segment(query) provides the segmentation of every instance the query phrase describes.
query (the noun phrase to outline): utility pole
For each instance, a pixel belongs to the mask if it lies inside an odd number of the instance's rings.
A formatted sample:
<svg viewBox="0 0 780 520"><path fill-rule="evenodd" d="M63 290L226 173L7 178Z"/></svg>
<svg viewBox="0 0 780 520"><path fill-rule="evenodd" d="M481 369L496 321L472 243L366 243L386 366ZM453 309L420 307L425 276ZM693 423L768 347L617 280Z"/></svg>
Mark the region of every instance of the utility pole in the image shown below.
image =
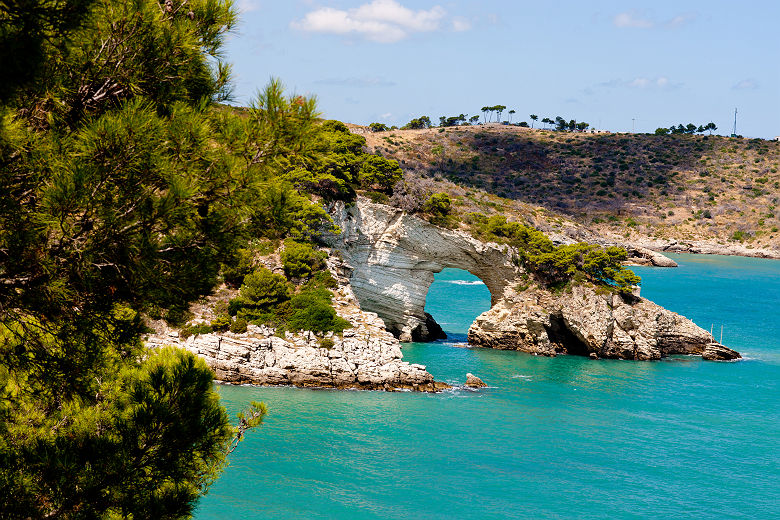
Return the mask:
<svg viewBox="0 0 780 520"><path fill-rule="evenodd" d="M635 131L635 118L632 118L632 133L636 132Z"/></svg>

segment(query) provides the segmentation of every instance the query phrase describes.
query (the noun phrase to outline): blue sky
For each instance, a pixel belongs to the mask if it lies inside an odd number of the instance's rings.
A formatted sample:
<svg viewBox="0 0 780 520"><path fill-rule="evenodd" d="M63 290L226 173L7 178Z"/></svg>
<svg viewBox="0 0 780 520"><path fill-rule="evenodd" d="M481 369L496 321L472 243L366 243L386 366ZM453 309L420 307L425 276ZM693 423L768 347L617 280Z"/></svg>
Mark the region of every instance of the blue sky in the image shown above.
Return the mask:
<svg viewBox="0 0 780 520"><path fill-rule="evenodd" d="M657 127L690 122L701 124L714 121L722 134L731 133L735 106L739 110L737 132L746 136L771 138L780 134L780 2L770 1L560 1L287 0L237 0L242 18L225 51L234 68L236 104L246 104L271 76L281 78L291 92L316 95L324 116L363 125L375 121L401 125L413 117L427 115L437 122L440 115L478 114L481 106L501 104L517 111L516 120L528 120L528 114L588 121L592 126L617 131L653 132Z"/></svg>

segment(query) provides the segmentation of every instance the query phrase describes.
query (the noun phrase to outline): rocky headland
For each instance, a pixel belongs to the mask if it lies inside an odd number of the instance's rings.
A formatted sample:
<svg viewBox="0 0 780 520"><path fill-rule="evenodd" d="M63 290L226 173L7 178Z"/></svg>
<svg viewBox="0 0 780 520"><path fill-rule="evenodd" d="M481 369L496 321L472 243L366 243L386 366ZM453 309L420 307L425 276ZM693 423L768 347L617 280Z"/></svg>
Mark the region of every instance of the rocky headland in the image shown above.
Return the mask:
<svg viewBox="0 0 780 520"><path fill-rule="evenodd" d="M709 333L685 318L635 294L622 294L583 283L555 293L529 281L529 275L515 262L515 251L508 245L481 241L462 231L442 228L400 210L360 198L353 204L336 203L329 210L341 233L324 237L331 251L327 266L337 282L333 302L337 314L353 325L341 334L328 333L323 339L305 331L279 333L271 327L250 325L245 333L217 332L187 336L161 322L150 323L155 331L146 338L148 346L177 345L203 358L215 370L217 379L224 383L348 389L438 391L450 386L436 381L424 366L403 361L401 341L427 341L443 337L442 330L424 310L426 297L436 273L447 267L464 269L481 278L491 293L491 309L478 317L467 333L471 346L515 350L546 356L568 354L602 358L653 360L676 354L698 355L711 360L738 359L740 354L714 342ZM662 257L645 248L635 248L632 255L654 265L671 265ZM195 322L210 320L207 306L197 313ZM271 262L265 267L280 269Z"/></svg>
<svg viewBox="0 0 780 520"><path fill-rule="evenodd" d="M618 359L651 360L675 354L703 355L709 359L737 359L739 354L714 342L709 333L686 318L659 306L635 293L631 295L621 294L587 284L579 285L554 293L534 283L528 284L529 276L514 260L515 252L507 245L481 242L463 231L439 228L414 215L361 198L353 205L336 204L331 212L342 233L328 238L331 247L340 253L348 271L348 277L362 309L376 313L401 340L427 340L430 318L424 311L426 295L436 273L447 267L464 269L479 277L491 292L491 309L478 317L469 331L469 343L475 346L519 350L535 354L552 355L564 353ZM648 263L663 264L663 257L645 249L636 249L637 253L648 255Z"/></svg>

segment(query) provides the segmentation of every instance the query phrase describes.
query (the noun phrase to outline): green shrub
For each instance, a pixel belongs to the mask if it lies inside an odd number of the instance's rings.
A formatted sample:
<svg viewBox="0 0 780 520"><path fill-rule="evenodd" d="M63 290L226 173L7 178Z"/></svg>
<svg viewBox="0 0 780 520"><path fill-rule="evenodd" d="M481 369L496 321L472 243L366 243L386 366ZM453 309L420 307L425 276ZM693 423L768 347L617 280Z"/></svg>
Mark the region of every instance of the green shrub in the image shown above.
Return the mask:
<svg viewBox="0 0 780 520"><path fill-rule="evenodd" d="M747 238L748 238L749 234L743 231L739 230L735 231L734 232L730 238L730 240L735 241L743 241Z"/></svg>
<svg viewBox="0 0 780 520"><path fill-rule="evenodd" d="M222 265L222 273L224 281L229 285L235 287L239 286L243 283L244 277L252 271L252 267L254 256L254 252L249 249L242 248L235 251L231 259Z"/></svg>
<svg viewBox="0 0 780 520"><path fill-rule="evenodd" d="M187 324L181 328L179 334L180 338L185 339L193 335L203 334L207 334L213 332L212 327L208 324L202 323L200 324L191 325Z"/></svg>
<svg viewBox="0 0 780 520"><path fill-rule="evenodd" d="M435 193L427 200L422 209L427 213L431 215L431 222L437 225L441 225L447 223L447 217L450 215L452 207L452 203L448 194L444 193Z"/></svg>
<svg viewBox="0 0 780 520"><path fill-rule="evenodd" d="M236 316L240 310L244 307L244 301L240 298L234 298L229 301L228 306L228 314L231 316Z"/></svg>
<svg viewBox="0 0 780 520"><path fill-rule="evenodd" d="M627 257L627 253L623 248L615 247L602 248L597 246L583 243L557 246L542 232L518 222L508 222L504 215L495 215L490 217L477 213L472 213L467 218L473 233L480 238L497 242L510 244L519 251L519 264L536 273L548 286L562 288L574 279L578 283L583 280L583 276L594 284L615 287L622 291L629 290L631 286L641 284L641 279L621 264Z"/></svg>
<svg viewBox="0 0 780 520"><path fill-rule="evenodd" d="M352 325L345 320L338 317L331 303L332 293L323 288L305 290L291 298L287 312L287 322L291 330L308 330L316 333L330 331L341 332Z"/></svg>
<svg viewBox="0 0 780 520"><path fill-rule="evenodd" d="M250 305L258 309L269 310L280 303L289 299L290 295L290 287L286 278L280 274L276 274L265 268L260 268L249 274L245 277L244 282L240 289L240 297L243 301L245 306Z"/></svg>
<svg viewBox="0 0 780 520"><path fill-rule="evenodd" d="M313 274L304 286L304 289L313 288L324 288L330 289L338 287L338 283L328 270L320 270Z"/></svg>
<svg viewBox="0 0 780 520"><path fill-rule="evenodd" d="M321 348L330 349L334 347L335 343L333 339L329 338L322 338L319 342Z"/></svg>
<svg viewBox="0 0 780 520"><path fill-rule="evenodd" d="M238 317L232 322L230 326L230 331L238 334L247 332L248 324L246 319Z"/></svg>
<svg viewBox="0 0 780 520"><path fill-rule="evenodd" d="M389 160L376 155L367 155L360 167L359 174L359 179L360 185L364 188L387 194L391 194L393 186L403 178L403 172L400 167L398 162L394 160Z"/></svg>
<svg viewBox="0 0 780 520"><path fill-rule="evenodd" d="M179 326L185 324L190 319L192 319L193 315L186 306L175 305L169 309L162 316L168 325L173 326Z"/></svg>
<svg viewBox="0 0 780 520"><path fill-rule="evenodd" d="M286 239L284 249L281 254L281 259L286 276L290 278L303 278L307 277L314 271L322 267L326 253L314 250L311 244L307 243L298 242Z"/></svg>
<svg viewBox="0 0 780 520"><path fill-rule="evenodd" d="M228 330L232 322L231 317L227 314L221 314L214 318L211 322L211 327L214 331L223 332Z"/></svg>

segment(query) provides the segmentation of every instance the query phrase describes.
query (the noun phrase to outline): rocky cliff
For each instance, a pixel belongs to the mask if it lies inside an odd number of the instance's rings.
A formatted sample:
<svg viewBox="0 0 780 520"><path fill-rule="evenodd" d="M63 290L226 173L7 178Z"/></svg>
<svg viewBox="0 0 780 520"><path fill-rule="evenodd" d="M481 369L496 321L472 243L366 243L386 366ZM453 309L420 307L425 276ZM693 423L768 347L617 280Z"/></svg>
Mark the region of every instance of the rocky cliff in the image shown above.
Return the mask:
<svg viewBox="0 0 780 520"><path fill-rule="evenodd" d="M351 323L353 327L344 331L343 336L329 334L326 339L333 343L324 342L310 333L285 333L284 337L278 337L274 329L249 325L247 332L238 334L227 332L200 334L183 338L177 329L168 328L161 322L154 323L155 333L147 337L147 346L174 345L186 349L203 358L215 371L217 380L228 383L266 385L292 385L301 387L348 388L379 390L411 390L433 392L448 388L447 384L436 382L424 366L403 361L399 340L387 331L382 320L374 313L361 310L346 278L340 275L345 269L339 260L331 259L328 266L338 282L333 301L337 314Z"/></svg>
<svg viewBox="0 0 780 520"><path fill-rule="evenodd" d="M430 330L432 318L424 313L426 296L436 273L447 267L464 269L479 277L490 291L493 305L504 297L504 290L520 273L513 260L509 246L482 242L463 232L440 228L401 210L359 198L357 203L350 205L338 203L331 210L332 217L341 230L339 235L325 237L328 244L340 253L344 261L349 267L349 281L362 309L377 313L385 322L388 329L405 341L423 341L437 338Z"/></svg>
<svg viewBox="0 0 780 520"><path fill-rule="evenodd" d="M685 317L665 309L646 299L627 295L605 293L590 286L576 286L557 295L535 288L511 295L477 318L468 333L469 344L493 348L517 350L540 355L572 354L596 357L641 360L652 360L676 354L701 355L711 359L736 359L739 354L721 345L714 344L710 334Z"/></svg>
<svg viewBox="0 0 780 520"><path fill-rule="evenodd" d="M623 359L650 360L674 354L698 354L713 359L738 359L739 354L727 348L713 343L709 334L689 320L636 295L620 295L588 285L575 286L557 295L527 282L528 276L513 261L513 252L509 246L482 242L463 232L443 229L402 211L362 199L353 205L336 204L330 211L342 233L326 238L330 245L341 253L351 285L362 309L376 313L402 341L429 339L429 318L424 311L426 295L436 273L447 267L465 269L483 280L491 294L492 308L479 316L469 331L469 342L477 346L519 350L535 354L552 355L564 353Z"/></svg>

